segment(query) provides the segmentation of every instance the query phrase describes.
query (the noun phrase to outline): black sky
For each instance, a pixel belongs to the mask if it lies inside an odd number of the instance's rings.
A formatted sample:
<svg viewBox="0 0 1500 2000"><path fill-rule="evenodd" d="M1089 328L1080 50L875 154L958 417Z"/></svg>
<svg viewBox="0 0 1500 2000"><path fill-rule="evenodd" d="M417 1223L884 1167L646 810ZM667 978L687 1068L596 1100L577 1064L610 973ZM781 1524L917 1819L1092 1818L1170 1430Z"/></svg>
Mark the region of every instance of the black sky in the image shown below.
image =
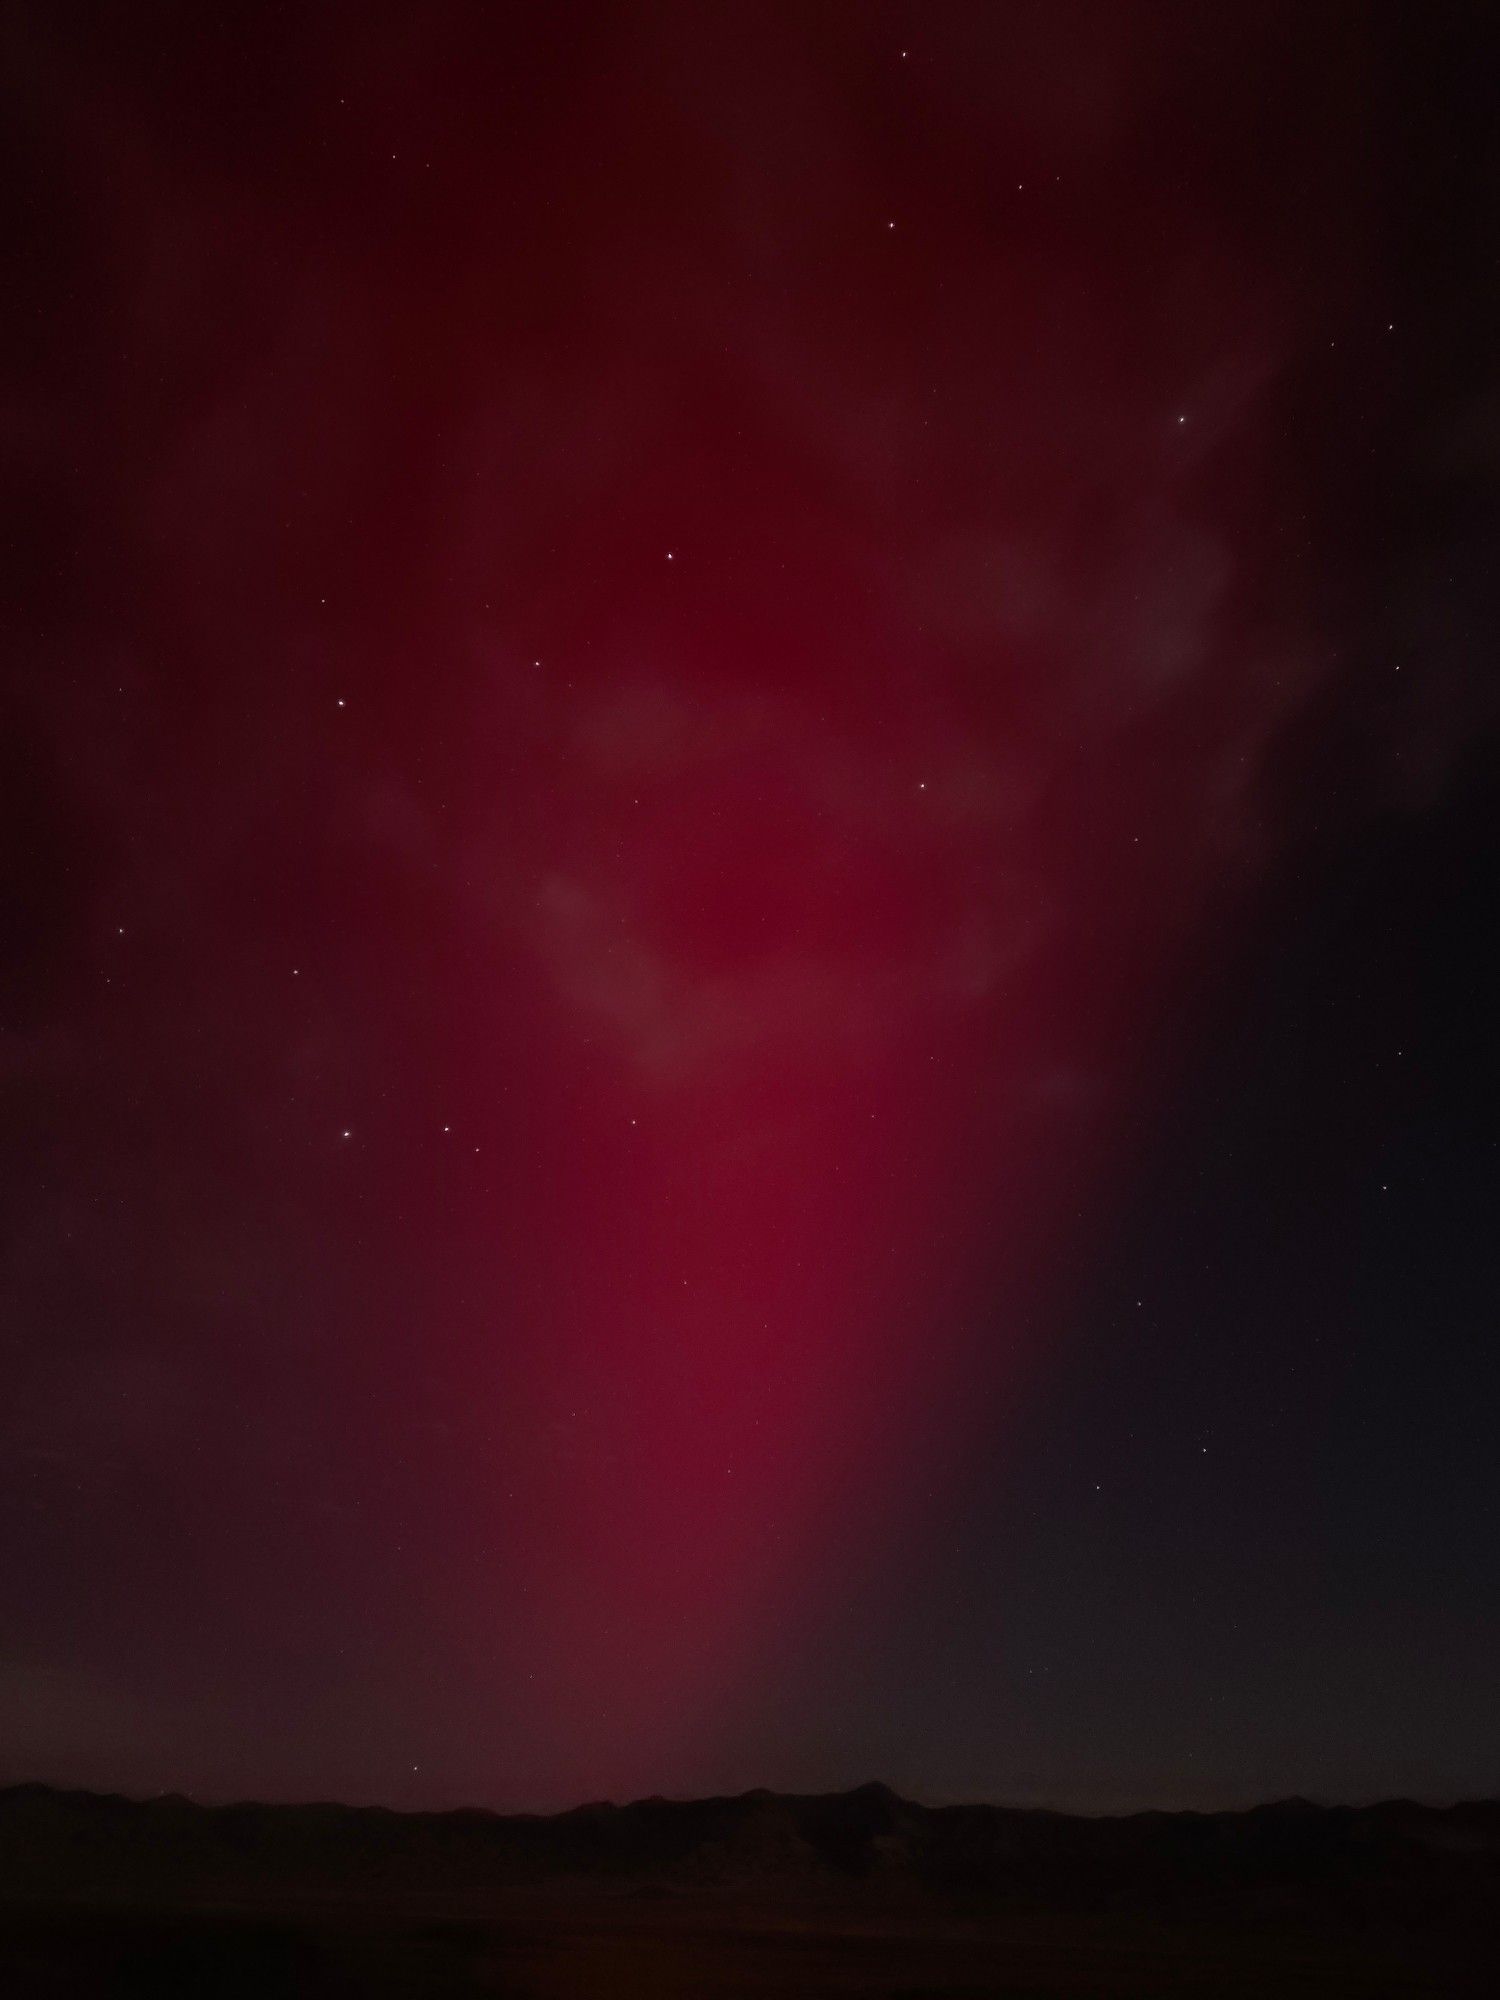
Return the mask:
<svg viewBox="0 0 1500 2000"><path fill-rule="evenodd" d="M484 10L12 8L5 13L7 422L0 1005L0 1777L202 1792L550 1806L602 1792L853 1784L1095 1807L1496 1792L1500 1634L1497 545L1500 450L1500 38L1487 8L809 8Z"/></svg>

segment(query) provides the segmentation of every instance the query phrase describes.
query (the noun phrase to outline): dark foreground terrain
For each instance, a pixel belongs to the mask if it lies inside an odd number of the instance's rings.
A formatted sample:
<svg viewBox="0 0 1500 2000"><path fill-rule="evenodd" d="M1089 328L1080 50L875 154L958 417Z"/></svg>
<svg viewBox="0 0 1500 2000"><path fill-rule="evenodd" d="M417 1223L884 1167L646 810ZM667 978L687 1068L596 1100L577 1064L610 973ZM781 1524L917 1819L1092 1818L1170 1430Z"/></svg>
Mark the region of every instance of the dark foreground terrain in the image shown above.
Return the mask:
<svg viewBox="0 0 1500 2000"><path fill-rule="evenodd" d="M795 1995L1438 1995L1500 1992L1500 1803L1434 1809L1398 1802L1354 1810L1290 1802L1235 1815L1149 1814L1103 1820L979 1806L921 1808L877 1786L823 1798L772 1795L586 1808L553 1817L396 1813L331 1806L205 1808L175 1797L142 1802L27 1786L0 1793L0 1994L188 1995Z"/></svg>

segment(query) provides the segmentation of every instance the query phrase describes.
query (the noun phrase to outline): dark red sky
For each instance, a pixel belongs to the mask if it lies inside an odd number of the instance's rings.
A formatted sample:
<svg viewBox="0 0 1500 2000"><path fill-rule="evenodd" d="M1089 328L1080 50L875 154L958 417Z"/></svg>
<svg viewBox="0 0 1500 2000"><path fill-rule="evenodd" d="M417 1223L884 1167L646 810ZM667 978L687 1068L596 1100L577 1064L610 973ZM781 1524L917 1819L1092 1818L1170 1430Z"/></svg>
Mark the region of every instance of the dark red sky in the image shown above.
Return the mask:
<svg viewBox="0 0 1500 2000"><path fill-rule="evenodd" d="M6 950L0 1776L224 1793L554 1805L601 1794L852 1783L1094 1804L1495 1787L1496 1536L1492 989L1496 155L1478 14L1285 7L452 7L27 9L8 15Z"/></svg>

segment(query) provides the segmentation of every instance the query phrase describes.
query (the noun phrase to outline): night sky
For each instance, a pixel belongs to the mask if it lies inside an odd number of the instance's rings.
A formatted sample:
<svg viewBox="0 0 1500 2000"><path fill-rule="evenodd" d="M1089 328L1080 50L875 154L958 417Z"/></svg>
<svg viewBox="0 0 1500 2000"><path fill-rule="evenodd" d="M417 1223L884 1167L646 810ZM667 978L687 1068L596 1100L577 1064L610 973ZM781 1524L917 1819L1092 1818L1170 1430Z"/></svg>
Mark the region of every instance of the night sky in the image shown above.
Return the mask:
<svg viewBox="0 0 1500 2000"><path fill-rule="evenodd" d="M1499 771L1500 441L1500 34L1487 7L685 4L75 8L33 0L4 14L4 703L0 725L0 1776L152 1792L550 1808L596 1797L886 1781L914 1795L1110 1807L1500 1790Z"/></svg>

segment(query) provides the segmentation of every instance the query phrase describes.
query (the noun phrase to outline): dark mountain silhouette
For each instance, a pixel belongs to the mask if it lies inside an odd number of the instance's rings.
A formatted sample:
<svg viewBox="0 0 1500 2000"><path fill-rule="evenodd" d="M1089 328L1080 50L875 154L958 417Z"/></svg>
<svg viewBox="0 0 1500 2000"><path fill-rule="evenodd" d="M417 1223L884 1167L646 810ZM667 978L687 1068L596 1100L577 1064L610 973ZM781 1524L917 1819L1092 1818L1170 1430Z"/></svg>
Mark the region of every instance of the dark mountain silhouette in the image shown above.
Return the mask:
<svg viewBox="0 0 1500 2000"><path fill-rule="evenodd" d="M653 1798L622 1806L600 1802L553 1815L504 1815L477 1809L424 1813L332 1804L203 1806L175 1794L144 1800L23 1784L0 1792L0 1866L9 1889L123 1890L160 1882L207 1887L255 1880L335 1885L378 1877L394 1884L479 1887L575 1880L733 1886L747 1879L781 1886L861 1884L1082 1904L1122 1895L1174 1901L1199 1895L1288 1896L1307 1903L1368 1897L1447 1905L1500 1892L1500 1801L1432 1808L1401 1799L1361 1808L1321 1806L1297 1797L1236 1813L1144 1812L1116 1818L981 1805L922 1806L872 1783L849 1792L825 1795L746 1794L686 1801Z"/></svg>
<svg viewBox="0 0 1500 2000"><path fill-rule="evenodd" d="M716 1991L712 1951L794 1926L804 1947L832 1927L849 1945L894 1926L908 1946L961 1935L976 1952L985 1937L1046 1935L1065 1957L1081 1937L1134 1939L1121 1963L1138 1961L1144 1934L1167 1956L1143 1991L1263 1991L1273 1986L1175 1985L1170 1940L1179 1928L1194 1952L1261 1966L1269 1938L1298 1940L1291 1964L1265 1971L1278 1992L1483 1991L1500 1901L1500 1802L1433 1808L1400 1799L1357 1809L1290 1799L1245 1811L1092 1817L982 1805L922 1806L874 1783L846 1793L600 1803L545 1817L484 1812L405 1813L332 1804L203 1806L176 1795L144 1800L24 1785L0 1792L0 1982L8 1992L170 1991L611 1991L619 1968L592 1984L549 1983L545 1938L648 1953L700 1938L699 1991ZM925 1984L880 1984L892 1968L869 1962L854 1982L788 1984L786 1991L1010 1992L1005 1984L944 1984L924 1961ZM460 1939L504 1958L524 1932L534 1961L529 1983L490 1984L453 1958ZM1080 1985L1035 1983L1016 1992L1128 1992L1106 1950ZM392 1940L425 1940L434 1962L391 1985ZM1333 1983L1298 1985L1294 1970L1312 1949ZM376 1931L390 1936L363 1972L354 1969ZM643 1991L679 1991L660 1965ZM1441 1967L1441 1984L1422 1986L1426 1967Z"/></svg>

